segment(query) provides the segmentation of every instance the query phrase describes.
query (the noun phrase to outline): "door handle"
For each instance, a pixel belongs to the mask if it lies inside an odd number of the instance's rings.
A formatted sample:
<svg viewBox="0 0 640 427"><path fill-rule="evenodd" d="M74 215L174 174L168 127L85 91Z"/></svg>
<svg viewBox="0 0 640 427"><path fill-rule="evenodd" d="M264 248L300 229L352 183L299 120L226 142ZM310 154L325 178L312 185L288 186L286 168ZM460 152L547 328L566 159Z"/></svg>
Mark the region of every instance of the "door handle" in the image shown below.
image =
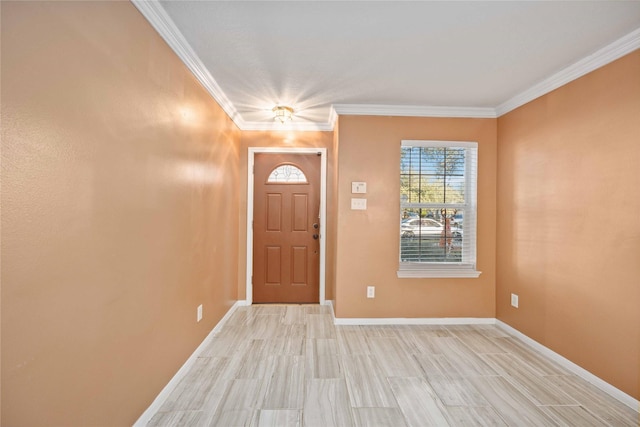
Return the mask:
<svg viewBox="0 0 640 427"><path fill-rule="evenodd" d="M312 236L314 240L316 240L320 237L319 236L318 234L313 234L313 236Z"/></svg>
<svg viewBox="0 0 640 427"><path fill-rule="evenodd" d="M318 229L319 228L319 224L318 223L314 223L313 226L314 229Z"/></svg>

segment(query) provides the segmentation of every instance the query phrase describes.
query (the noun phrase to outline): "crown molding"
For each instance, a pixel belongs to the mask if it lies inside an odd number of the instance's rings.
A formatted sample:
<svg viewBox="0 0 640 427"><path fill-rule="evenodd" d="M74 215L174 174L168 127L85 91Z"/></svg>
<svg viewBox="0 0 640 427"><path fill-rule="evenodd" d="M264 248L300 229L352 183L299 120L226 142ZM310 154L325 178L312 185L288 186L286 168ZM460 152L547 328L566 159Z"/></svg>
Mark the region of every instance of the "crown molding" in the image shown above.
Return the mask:
<svg viewBox="0 0 640 427"><path fill-rule="evenodd" d="M327 123L307 123L291 122L284 125L268 122L246 122L225 94L158 1L154 0L131 0L133 4L167 43L236 125L241 130L274 131L284 130L305 131L333 131L339 115L363 115L386 116L426 117L475 118L497 118L615 60L640 48L640 28L637 29L599 50L542 81L495 107L463 107L357 104L336 104L331 106Z"/></svg>
<svg viewBox="0 0 640 427"><path fill-rule="evenodd" d="M241 130L246 131L333 131L334 123L325 123L303 122L290 121L284 124L274 122L243 122L242 128L239 126Z"/></svg>
<svg viewBox="0 0 640 427"><path fill-rule="evenodd" d="M335 127L336 123L338 119L338 114L335 109L334 105L331 105L329 115L328 124L332 131Z"/></svg>
<svg viewBox="0 0 640 427"><path fill-rule="evenodd" d="M507 113L570 82L579 78L632 52L640 47L640 27L632 32L588 56L569 66L501 104L495 108L498 117Z"/></svg>
<svg viewBox="0 0 640 427"><path fill-rule="evenodd" d="M442 117L465 118L497 118L494 108L468 107L451 107L399 105L352 104L336 104L333 107L338 115L362 115L385 116L424 117Z"/></svg>
<svg viewBox="0 0 640 427"><path fill-rule="evenodd" d="M228 98L179 30L161 5L157 0L131 0L132 3L147 20L194 75L236 125L242 130L244 127L244 121L234 106Z"/></svg>

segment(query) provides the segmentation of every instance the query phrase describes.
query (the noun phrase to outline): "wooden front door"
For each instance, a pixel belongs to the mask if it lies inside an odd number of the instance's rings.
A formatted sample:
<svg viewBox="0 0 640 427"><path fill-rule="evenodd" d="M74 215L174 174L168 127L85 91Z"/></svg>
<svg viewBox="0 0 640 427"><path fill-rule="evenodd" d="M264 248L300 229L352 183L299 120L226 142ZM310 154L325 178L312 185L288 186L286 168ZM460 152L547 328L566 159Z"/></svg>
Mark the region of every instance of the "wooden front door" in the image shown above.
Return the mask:
<svg viewBox="0 0 640 427"><path fill-rule="evenodd" d="M319 303L319 259L320 168L320 154L277 154L255 153L254 164L253 264L253 301L257 303Z"/></svg>

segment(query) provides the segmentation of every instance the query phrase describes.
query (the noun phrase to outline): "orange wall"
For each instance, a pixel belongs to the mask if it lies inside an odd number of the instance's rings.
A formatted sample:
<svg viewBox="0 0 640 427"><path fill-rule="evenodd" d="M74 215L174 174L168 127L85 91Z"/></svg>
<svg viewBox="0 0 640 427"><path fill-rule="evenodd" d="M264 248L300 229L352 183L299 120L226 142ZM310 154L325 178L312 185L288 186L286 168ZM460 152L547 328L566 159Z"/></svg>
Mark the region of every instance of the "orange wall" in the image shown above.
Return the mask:
<svg viewBox="0 0 640 427"><path fill-rule="evenodd" d="M1 72L2 158L2 426L117 426L132 425L236 299L237 261L239 131L140 14L129 2L1 2L2 67ZM196 324L196 305L204 304L204 320Z"/></svg>
<svg viewBox="0 0 640 427"><path fill-rule="evenodd" d="M640 353L639 267L639 176L640 58L637 52L496 120L342 116L334 132L240 132L131 4L123 2L0 2L2 41L2 238L1 247L2 425L131 425L237 298L245 299L247 147L328 147L327 299L334 300L337 317L493 317L497 317L638 398ZM400 141L404 139L470 140L479 142L478 279L397 279ZM368 211L350 210L351 181L367 181ZM511 291L520 294L520 309L512 309L508 303ZM195 307L204 303L204 321L195 323ZM365 299L366 285L376 285L376 299ZM566 231L573 239L556 237Z"/></svg>
<svg viewBox="0 0 640 427"><path fill-rule="evenodd" d="M341 116L339 125L338 196L338 231L336 277L336 316L341 318L452 317L495 317L496 151L496 119L429 118ZM483 274L477 279L397 279L400 237L398 228L400 191L399 177L400 143L405 139L477 141L479 146L478 199L478 268ZM367 211L352 211L350 207L352 181L367 181ZM376 286L376 299L366 299L366 286Z"/></svg>
<svg viewBox="0 0 640 427"><path fill-rule="evenodd" d="M498 119L498 242L497 317L532 338L636 398L640 397L640 231L640 50L628 55ZM519 309L512 308L509 301L511 292L519 294Z"/></svg>
<svg viewBox="0 0 640 427"><path fill-rule="evenodd" d="M238 254L238 280L237 291L239 300L246 300L246 277L247 235L246 231L247 217L247 181L248 147L304 148L327 148L327 188L327 212L331 212L333 208L330 191L334 167L333 132L310 131L242 131L239 167L239 213ZM325 296L332 290L334 286L331 280L329 263L327 261L326 288ZM324 235L327 240L327 259L333 258L334 245L328 235ZM328 214L327 223L328 230L334 227L334 217Z"/></svg>

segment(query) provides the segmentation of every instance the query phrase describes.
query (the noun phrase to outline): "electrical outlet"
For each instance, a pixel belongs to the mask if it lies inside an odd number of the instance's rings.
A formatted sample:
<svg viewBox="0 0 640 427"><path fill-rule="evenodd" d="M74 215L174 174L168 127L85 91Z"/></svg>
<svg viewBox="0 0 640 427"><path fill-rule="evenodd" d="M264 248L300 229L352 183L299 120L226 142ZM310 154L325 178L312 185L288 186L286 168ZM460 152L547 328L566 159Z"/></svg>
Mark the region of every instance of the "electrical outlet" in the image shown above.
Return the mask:
<svg viewBox="0 0 640 427"><path fill-rule="evenodd" d="M518 308L519 304L519 298L517 294L513 294L512 292L511 297L511 306Z"/></svg>
<svg viewBox="0 0 640 427"><path fill-rule="evenodd" d="M367 298L375 298L375 286L367 286Z"/></svg>
<svg viewBox="0 0 640 427"><path fill-rule="evenodd" d="M354 210L366 210L367 208L367 199L363 198L352 198L351 201L351 209Z"/></svg>
<svg viewBox="0 0 640 427"><path fill-rule="evenodd" d="M203 314L203 306L201 303L197 308L197 322L199 322L202 320Z"/></svg>

